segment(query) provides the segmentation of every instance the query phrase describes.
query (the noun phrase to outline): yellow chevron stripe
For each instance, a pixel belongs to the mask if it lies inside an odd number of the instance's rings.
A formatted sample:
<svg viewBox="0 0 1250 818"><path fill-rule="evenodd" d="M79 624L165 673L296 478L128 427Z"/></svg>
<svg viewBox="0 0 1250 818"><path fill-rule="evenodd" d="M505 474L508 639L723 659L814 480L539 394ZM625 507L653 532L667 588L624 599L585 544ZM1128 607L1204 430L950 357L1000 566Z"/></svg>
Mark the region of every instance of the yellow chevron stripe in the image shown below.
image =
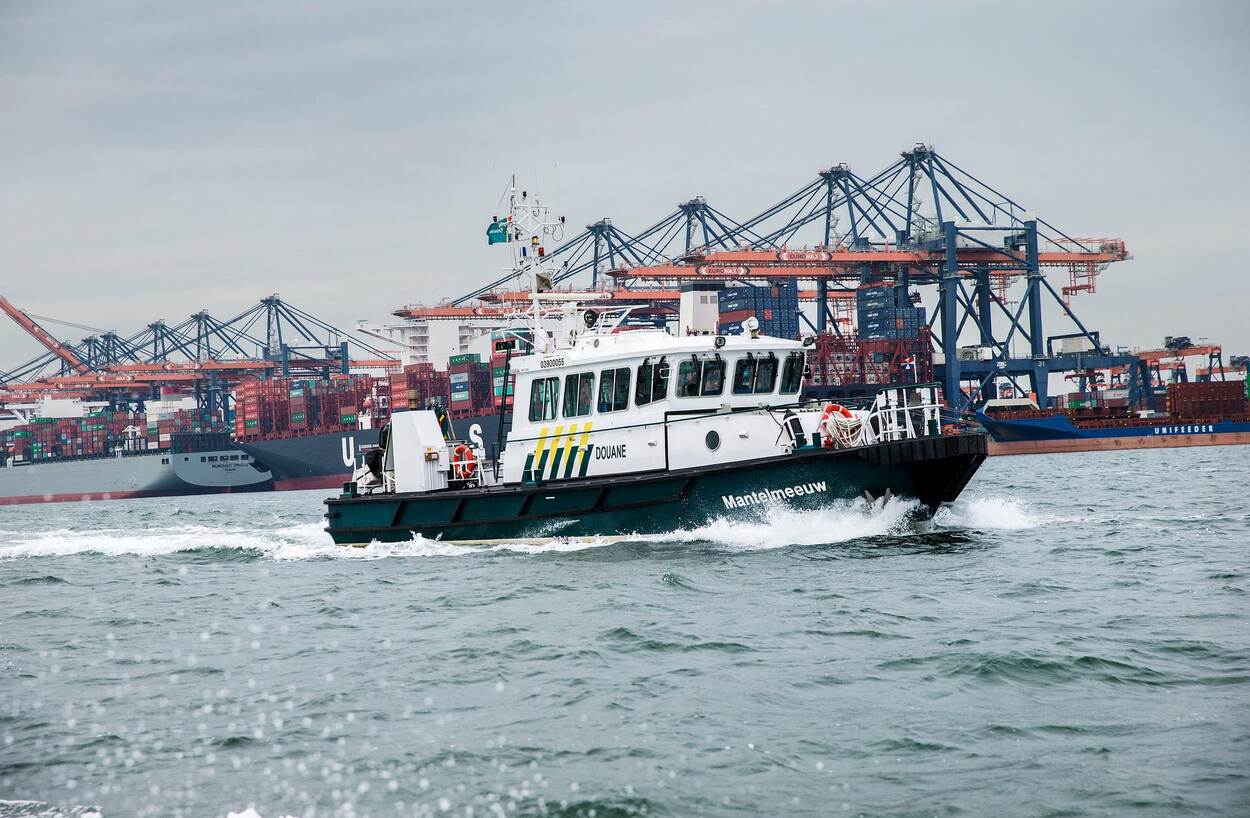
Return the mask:
<svg viewBox="0 0 1250 818"><path fill-rule="evenodd" d="M545 448L548 431L548 427L541 427L538 443L533 458L536 466Z"/></svg>
<svg viewBox="0 0 1250 818"><path fill-rule="evenodd" d="M578 443L581 461L584 462L588 456L588 449L587 445L589 440L592 423L587 423Z"/></svg>

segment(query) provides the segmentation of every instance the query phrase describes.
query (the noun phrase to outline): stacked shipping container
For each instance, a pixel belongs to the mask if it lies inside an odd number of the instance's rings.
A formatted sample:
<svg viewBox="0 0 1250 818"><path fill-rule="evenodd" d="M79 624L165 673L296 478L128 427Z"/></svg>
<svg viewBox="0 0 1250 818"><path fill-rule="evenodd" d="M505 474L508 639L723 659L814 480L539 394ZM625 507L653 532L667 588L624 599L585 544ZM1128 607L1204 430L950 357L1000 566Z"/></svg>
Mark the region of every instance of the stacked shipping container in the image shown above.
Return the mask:
<svg viewBox="0 0 1250 818"><path fill-rule="evenodd" d="M368 375L335 376L329 380L309 379L274 379L250 381L241 384L235 391L235 438L244 441L269 438L354 430L360 428L360 411L373 403L374 379Z"/></svg>
<svg viewBox="0 0 1250 818"><path fill-rule="evenodd" d="M495 405L492 366L490 362L482 362L479 355L474 352L450 357L448 370L450 385L449 415L453 418L472 416Z"/></svg>
<svg viewBox="0 0 1250 818"><path fill-rule="evenodd" d="M513 404L514 377L508 370L509 348L514 356L528 354L531 347L528 339L530 331L523 331L524 337L518 337L518 332L496 330L492 335L491 372L492 398L492 407L498 409L505 401L505 392L509 406Z"/></svg>
<svg viewBox="0 0 1250 818"><path fill-rule="evenodd" d="M1103 408L1112 409L1124 409L1128 407L1128 391L1123 389L1114 389L1095 392L1074 392L1056 396L1054 400L1057 407L1071 409Z"/></svg>
<svg viewBox="0 0 1250 818"><path fill-rule="evenodd" d="M436 371L432 363L418 363L404 367L401 373L392 374L389 378L390 408L392 412L426 408L433 401L446 406L450 393L450 385L447 373Z"/></svg>
<svg viewBox="0 0 1250 818"><path fill-rule="evenodd" d="M858 338L851 336L822 333L816 336L816 342L808 351L809 384L816 386L830 386L843 387L864 384L887 384L931 381L934 377L931 342L927 329L922 328L916 338L891 340Z"/></svg>
<svg viewBox="0 0 1250 818"><path fill-rule="evenodd" d="M42 461L69 458L108 456L119 450L130 452L157 451L190 451L196 435L222 431L222 426L204 412L181 410L170 415L149 421L144 413L125 411L101 412L70 418L38 418L27 424L15 426L0 432L0 456L19 462Z"/></svg>
<svg viewBox="0 0 1250 818"><path fill-rule="evenodd" d="M914 306L905 295L901 305L894 286L887 284L862 285L856 292L857 323L860 339L885 340L912 339L917 337L921 328L926 326L925 308Z"/></svg>
<svg viewBox="0 0 1250 818"><path fill-rule="evenodd" d="M727 335L742 334L741 324L748 318L755 317L760 325L760 332L765 335L780 338L797 339L799 332L799 311L797 281L792 280L771 281L768 286L744 286L723 288L719 292L719 311L718 332Z"/></svg>
<svg viewBox="0 0 1250 818"><path fill-rule="evenodd" d="M1166 400L1166 409L1170 415L1180 418L1193 418L1223 416L1245 413L1248 409L1245 385L1238 381L1217 382L1171 383L1167 385Z"/></svg>

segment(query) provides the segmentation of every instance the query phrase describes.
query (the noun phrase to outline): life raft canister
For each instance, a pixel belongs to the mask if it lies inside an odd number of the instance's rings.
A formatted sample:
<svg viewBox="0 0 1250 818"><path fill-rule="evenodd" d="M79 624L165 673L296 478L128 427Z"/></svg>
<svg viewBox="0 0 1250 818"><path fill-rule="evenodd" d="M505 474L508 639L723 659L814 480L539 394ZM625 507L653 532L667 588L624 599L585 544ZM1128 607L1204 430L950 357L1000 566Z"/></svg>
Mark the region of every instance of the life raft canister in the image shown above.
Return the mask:
<svg viewBox="0 0 1250 818"><path fill-rule="evenodd" d="M476 470L476 457L471 447L463 442L453 449L452 469L455 479L466 480L472 477Z"/></svg>

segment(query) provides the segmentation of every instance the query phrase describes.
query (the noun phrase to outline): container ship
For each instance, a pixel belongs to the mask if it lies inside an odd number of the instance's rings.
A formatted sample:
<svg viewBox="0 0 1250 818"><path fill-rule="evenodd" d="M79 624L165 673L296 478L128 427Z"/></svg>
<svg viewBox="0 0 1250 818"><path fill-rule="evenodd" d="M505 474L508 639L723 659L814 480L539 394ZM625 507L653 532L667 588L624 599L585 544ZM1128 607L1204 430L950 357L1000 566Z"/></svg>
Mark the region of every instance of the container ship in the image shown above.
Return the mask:
<svg viewBox="0 0 1250 818"><path fill-rule="evenodd" d="M10 416L8 425L0 434L0 505L133 498L272 490L272 475L249 455L234 446L227 432L193 424L190 414L148 423L142 413L98 411L76 416L49 416L29 418ZM60 401L60 411L82 410L78 402Z"/></svg>
<svg viewBox="0 0 1250 818"><path fill-rule="evenodd" d="M989 450L990 455L1026 454L1222 445L1250 444L1250 380L1244 381L1185 382L1167 384L1164 412L1143 411L1132 413L1125 407L1110 406L1098 399L1068 401L1066 407L1053 409L1023 408L990 405L976 416L990 435Z"/></svg>

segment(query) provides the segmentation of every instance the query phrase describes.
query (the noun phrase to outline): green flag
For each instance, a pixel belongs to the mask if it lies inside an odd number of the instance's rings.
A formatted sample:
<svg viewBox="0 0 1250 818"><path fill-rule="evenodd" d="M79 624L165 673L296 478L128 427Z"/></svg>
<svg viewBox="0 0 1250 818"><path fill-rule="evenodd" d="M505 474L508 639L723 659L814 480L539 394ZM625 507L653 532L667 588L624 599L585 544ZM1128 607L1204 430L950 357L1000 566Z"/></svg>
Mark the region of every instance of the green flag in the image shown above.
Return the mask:
<svg viewBox="0 0 1250 818"><path fill-rule="evenodd" d="M503 243L508 241L507 223L496 219L488 227L486 232L488 244Z"/></svg>

